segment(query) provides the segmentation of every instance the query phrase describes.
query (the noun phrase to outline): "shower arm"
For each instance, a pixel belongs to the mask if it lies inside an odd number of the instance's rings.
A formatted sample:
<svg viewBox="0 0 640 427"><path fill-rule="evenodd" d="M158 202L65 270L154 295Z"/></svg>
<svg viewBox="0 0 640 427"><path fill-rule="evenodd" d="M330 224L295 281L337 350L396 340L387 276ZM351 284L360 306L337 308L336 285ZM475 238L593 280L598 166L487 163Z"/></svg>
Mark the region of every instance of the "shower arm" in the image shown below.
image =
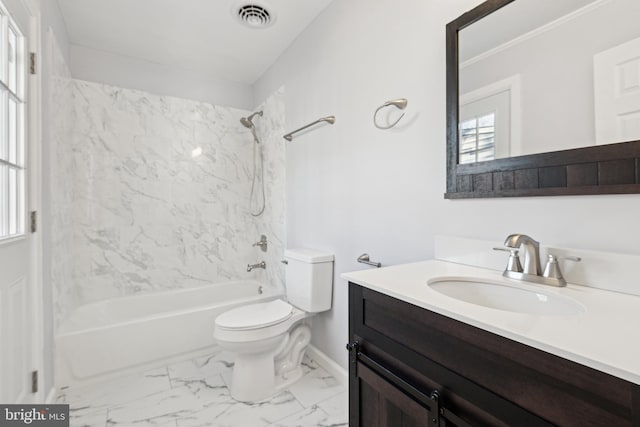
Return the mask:
<svg viewBox="0 0 640 427"><path fill-rule="evenodd" d="M313 122L293 131L283 136L287 141L291 141L296 133L298 133L310 127L322 122L326 122L330 124L334 124L335 122L335 116L328 116L319 119Z"/></svg>

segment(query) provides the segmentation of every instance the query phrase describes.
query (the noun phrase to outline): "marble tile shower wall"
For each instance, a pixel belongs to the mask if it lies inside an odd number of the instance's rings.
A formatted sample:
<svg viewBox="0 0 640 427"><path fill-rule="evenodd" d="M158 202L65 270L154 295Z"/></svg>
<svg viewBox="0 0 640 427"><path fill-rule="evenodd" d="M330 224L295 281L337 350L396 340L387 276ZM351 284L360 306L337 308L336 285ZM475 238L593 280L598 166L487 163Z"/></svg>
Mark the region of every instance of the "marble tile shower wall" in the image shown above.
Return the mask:
<svg viewBox="0 0 640 427"><path fill-rule="evenodd" d="M51 279L54 291L55 313L70 312L78 303L77 294L71 284L74 273L74 258L75 254L72 209L74 198L73 187L67 180L68 171L74 170L73 159L68 153L71 142L74 117L71 73L65 61L52 30L48 28L46 41L49 45L47 63L50 76L47 94L50 114L48 121L49 128L47 131L50 157L49 168L50 179L45 189L49 194L51 219L50 220L51 228L50 241L52 257L50 271Z"/></svg>
<svg viewBox="0 0 640 427"><path fill-rule="evenodd" d="M266 276L266 282L285 286L285 266L282 262L286 243L285 216L286 206L285 202L286 180L286 142L282 136L286 133L285 128L284 91L281 87L257 109L263 111L263 117L254 119L258 133L261 138L264 160L264 171L266 203L264 214L255 218L255 235L265 234L268 239L268 250L266 254L261 252L255 262L263 260L267 263Z"/></svg>
<svg viewBox="0 0 640 427"><path fill-rule="evenodd" d="M262 253L252 245L263 231L273 243L284 241L284 158L282 149L267 148L275 139L265 137L265 171L269 216L253 218L248 210L253 163L253 140L249 132L239 121L246 111L83 81L72 80L73 127L71 139L59 155L70 160L58 169L58 181L72 187L73 258L75 267L70 282L57 285L74 289L73 297L81 304L108 298L169 289L199 286L223 281L249 278L266 279L263 271L246 272L247 263L256 262ZM264 113L272 119L263 131L275 133L284 120L281 97L277 93L266 103L275 110ZM269 285L282 287L281 274L269 274ZM274 251L283 249L274 244L267 254L282 259ZM63 291L56 294L67 297L69 292ZM272 219L283 223L271 224Z"/></svg>

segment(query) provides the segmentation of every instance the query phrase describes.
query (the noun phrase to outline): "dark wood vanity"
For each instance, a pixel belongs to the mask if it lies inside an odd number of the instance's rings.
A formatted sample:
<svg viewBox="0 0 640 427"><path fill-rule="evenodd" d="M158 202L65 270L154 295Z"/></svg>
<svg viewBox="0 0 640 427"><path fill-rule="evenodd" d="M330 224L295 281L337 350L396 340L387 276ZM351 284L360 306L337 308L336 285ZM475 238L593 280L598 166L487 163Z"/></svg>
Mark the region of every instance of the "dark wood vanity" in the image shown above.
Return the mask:
<svg viewBox="0 0 640 427"><path fill-rule="evenodd" d="M350 282L349 287L349 402L350 406L349 425L353 427L405 426L640 426L640 386L591 368L511 340L374 291Z"/></svg>

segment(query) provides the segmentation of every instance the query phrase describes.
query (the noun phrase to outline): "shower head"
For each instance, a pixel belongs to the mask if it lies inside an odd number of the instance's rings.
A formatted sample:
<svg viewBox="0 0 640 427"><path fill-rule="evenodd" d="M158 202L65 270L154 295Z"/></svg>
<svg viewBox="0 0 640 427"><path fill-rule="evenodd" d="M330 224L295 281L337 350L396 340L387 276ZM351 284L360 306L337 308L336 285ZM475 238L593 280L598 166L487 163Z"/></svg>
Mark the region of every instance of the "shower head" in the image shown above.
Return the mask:
<svg viewBox="0 0 640 427"><path fill-rule="evenodd" d="M242 117L240 120L241 124L247 128L251 129L255 127L252 121L253 117L257 115L262 116L264 112L260 111L257 111L247 117Z"/></svg>

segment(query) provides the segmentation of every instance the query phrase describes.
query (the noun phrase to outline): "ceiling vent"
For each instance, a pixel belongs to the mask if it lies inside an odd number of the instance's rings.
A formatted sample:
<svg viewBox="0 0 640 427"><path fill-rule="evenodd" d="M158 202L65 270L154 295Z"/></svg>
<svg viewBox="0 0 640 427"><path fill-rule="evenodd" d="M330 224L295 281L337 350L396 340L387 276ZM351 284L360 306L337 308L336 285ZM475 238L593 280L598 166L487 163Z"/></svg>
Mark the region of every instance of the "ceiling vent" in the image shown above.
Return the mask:
<svg viewBox="0 0 640 427"><path fill-rule="evenodd" d="M274 22L274 18L270 12L266 8L261 5L253 3L245 4L239 7L237 11L237 17L243 24L251 28L265 28L269 26Z"/></svg>

